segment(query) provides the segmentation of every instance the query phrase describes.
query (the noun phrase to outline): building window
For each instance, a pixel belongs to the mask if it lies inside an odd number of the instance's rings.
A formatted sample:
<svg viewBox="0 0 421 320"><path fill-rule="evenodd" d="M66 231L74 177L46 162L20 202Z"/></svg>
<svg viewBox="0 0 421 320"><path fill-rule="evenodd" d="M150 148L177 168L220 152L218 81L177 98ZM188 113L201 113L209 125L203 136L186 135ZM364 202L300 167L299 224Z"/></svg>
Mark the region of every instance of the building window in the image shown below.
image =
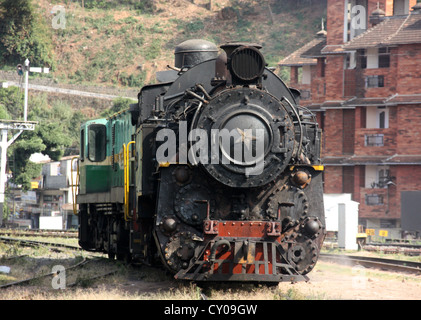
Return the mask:
<svg viewBox="0 0 421 320"><path fill-rule="evenodd" d="M382 205L383 203L383 195L375 194L366 194L365 197L365 201L366 205Z"/></svg>
<svg viewBox="0 0 421 320"><path fill-rule="evenodd" d="M372 134L370 135L365 135L365 146L370 146L368 147L375 146L384 146L384 135L382 134Z"/></svg>
<svg viewBox="0 0 421 320"><path fill-rule="evenodd" d="M366 69L367 67L367 55L366 50L358 50L360 63L360 67L363 69Z"/></svg>
<svg viewBox="0 0 421 320"><path fill-rule="evenodd" d="M376 107L368 107L364 109L366 113L361 115L366 119L362 123L362 127L366 127L368 129L387 129L389 126L389 108L388 108L384 106L380 106Z"/></svg>
<svg viewBox="0 0 421 320"><path fill-rule="evenodd" d="M390 50L387 46L382 48L371 48L359 50L360 65L362 69L390 68Z"/></svg>
<svg viewBox="0 0 421 320"><path fill-rule="evenodd" d="M393 3L393 14L396 15L405 15L409 14L409 0L394 0Z"/></svg>
<svg viewBox="0 0 421 320"><path fill-rule="evenodd" d="M366 79L366 87L369 88L375 88L384 87L384 76L382 75L375 75L373 76L367 76Z"/></svg>
<svg viewBox="0 0 421 320"><path fill-rule="evenodd" d="M352 52L346 55L345 68L348 69L355 69L356 65L356 53L354 52Z"/></svg>
<svg viewBox="0 0 421 320"><path fill-rule="evenodd" d="M387 183L392 180L391 176L390 175L390 171L388 167L377 170L379 171L378 172L378 187L383 188L387 187Z"/></svg>
<svg viewBox="0 0 421 320"><path fill-rule="evenodd" d="M388 219L380 219L380 228L396 228L396 220Z"/></svg>
<svg viewBox="0 0 421 320"><path fill-rule="evenodd" d="M326 62L325 58L321 59L320 58L321 63L321 67L320 74L321 72L321 77L325 77L325 72Z"/></svg>
<svg viewBox="0 0 421 320"><path fill-rule="evenodd" d="M365 168L365 188L386 188L388 184L389 183L395 179L395 178L390 175L390 170L389 166L377 166L367 165Z"/></svg>
<svg viewBox="0 0 421 320"><path fill-rule="evenodd" d="M301 95L300 98L303 100L307 100L311 99L311 94L310 90L302 90L300 91Z"/></svg>
<svg viewBox="0 0 421 320"><path fill-rule="evenodd" d="M311 84L311 66L307 65L306 65L302 67L302 72L301 83L304 84Z"/></svg>
<svg viewBox="0 0 421 320"><path fill-rule="evenodd" d="M378 114L379 124L379 128L386 128L386 112L384 111L380 111Z"/></svg>
<svg viewBox="0 0 421 320"><path fill-rule="evenodd" d="M62 175L61 168L61 163L59 162L52 162L54 163L50 163L50 176L58 176Z"/></svg>
<svg viewBox="0 0 421 320"><path fill-rule="evenodd" d="M389 68L390 66L390 52L389 48L385 47L387 48L379 48L378 51L378 67L381 68Z"/></svg>

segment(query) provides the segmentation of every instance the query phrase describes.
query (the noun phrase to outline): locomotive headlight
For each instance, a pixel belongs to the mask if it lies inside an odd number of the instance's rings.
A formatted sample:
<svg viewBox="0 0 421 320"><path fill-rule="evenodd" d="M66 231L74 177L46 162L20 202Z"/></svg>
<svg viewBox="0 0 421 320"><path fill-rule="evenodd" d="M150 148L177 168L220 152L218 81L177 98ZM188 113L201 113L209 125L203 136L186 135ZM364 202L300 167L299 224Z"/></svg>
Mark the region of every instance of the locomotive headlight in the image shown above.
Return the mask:
<svg viewBox="0 0 421 320"><path fill-rule="evenodd" d="M264 69L266 64L263 56L257 48L248 46L241 46L233 51L231 55L230 59L228 63L231 73L237 78L242 81L247 82L251 82L256 80L263 75Z"/></svg>
<svg viewBox="0 0 421 320"><path fill-rule="evenodd" d="M223 157L229 161L225 163L234 163L241 166L248 166L253 165L257 158L261 157L263 158L267 153L272 140L272 133L270 125L267 121L256 112L240 110L239 112L234 112L228 115L221 125L221 133L223 132L229 133L229 139L224 139L223 135L221 134L219 144Z"/></svg>

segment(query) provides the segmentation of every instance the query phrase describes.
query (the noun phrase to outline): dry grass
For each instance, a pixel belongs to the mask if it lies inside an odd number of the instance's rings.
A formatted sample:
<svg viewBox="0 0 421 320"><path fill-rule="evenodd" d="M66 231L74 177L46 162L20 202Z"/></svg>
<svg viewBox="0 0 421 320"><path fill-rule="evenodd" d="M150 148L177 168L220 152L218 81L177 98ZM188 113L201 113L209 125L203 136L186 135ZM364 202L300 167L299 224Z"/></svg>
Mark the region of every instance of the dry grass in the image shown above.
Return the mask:
<svg viewBox="0 0 421 320"><path fill-rule="evenodd" d="M203 289L194 283L186 282L177 282L163 269L144 266L127 266L116 261L111 262L103 258L99 258L78 269L66 271L66 288L62 290L52 289L52 277L39 280L35 280L24 286L16 286L0 290L0 300L166 300L200 300L204 298L215 300L262 300L295 299L308 299L292 288L277 286L273 287L259 286L251 284L225 284L207 285ZM59 253L52 252L44 248L24 248L13 245L0 244L0 265L8 265L12 271L8 274L0 274L0 285L50 273L54 265L61 265L68 267L77 263L85 258L79 254L71 251ZM111 272L116 271L112 276L91 280L91 278Z"/></svg>
<svg viewBox="0 0 421 320"><path fill-rule="evenodd" d="M315 268L309 275L311 281L307 283L300 282L296 284L284 283L271 287L263 285L229 283L207 284L201 287L196 284L188 282L178 282L163 269L144 266L128 266L115 261L111 262L98 254L99 258L74 271L66 271L66 288L62 290L52 289L52 277L42 280L33 281L25 286L17 286L5 289L0 289L0 300L160 300L164 301L187 300L200 300L205 298L211 300L310 300L333 299L366 299L371 297L375 299L382 299L385 295L385 287L388 293L387 298L406 298L411 299L421 291L421 278L417 276L409 276L365 269L366 288L363 292L354 288L353 279L354 275L352 268L319 261ZM0 274L0 285L51 272L53 265L62 265L66 267L76 264L86 257L87 253L70 251L58 253L50 251L45 248L27 248L0 243L0 265L11 267L11 272L7 274ZM117 271L113 275L93 280L91 278L103 275L111 271Z"/></svg>

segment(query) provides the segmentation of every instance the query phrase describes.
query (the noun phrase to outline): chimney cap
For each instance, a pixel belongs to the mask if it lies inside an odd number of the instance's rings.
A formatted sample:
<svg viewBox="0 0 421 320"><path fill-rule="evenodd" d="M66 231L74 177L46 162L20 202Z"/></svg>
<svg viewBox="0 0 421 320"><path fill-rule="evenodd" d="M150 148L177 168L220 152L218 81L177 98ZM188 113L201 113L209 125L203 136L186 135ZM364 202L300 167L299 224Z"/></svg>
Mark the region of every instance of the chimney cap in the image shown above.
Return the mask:
<svg viewBox="0 0 421 320"><path fill-rule="evenodd" d="M325 37L327 36L327 32L324 27L324 20L322 17L321 26L321 30L316 33L316 35L318 38L321 37Z"/></svg>
<svg viewBox="0 0 421 320"><path fill-rule="evenodd" d="M373 26L378 24L384 20L385 16L385 10L384 12L381 8L380 10L380 5L378 1L377 4L377 8L371 13L370 18L370 22Z"/></svg>
<svg viewBox="0 0 421 320"><path fill-rule="evenodd" d="M413 6L412 9L413 10L412 13L421 14L421 2L419 2Z"/></svg>
<svg viewBox="0 0 421 320"><path fill-rule="evenodd" d="M378 8L374 10L371 14L373 16L385 16L385 12L382 9Z"/></svg>
<svg viewBox="0 0 421 320"><path fill-rule="evenodd" d="M385 11L381 9L380 8L380 4L381 3L377 2L377 8L370 14L373 16L385 16Z"/></svg>

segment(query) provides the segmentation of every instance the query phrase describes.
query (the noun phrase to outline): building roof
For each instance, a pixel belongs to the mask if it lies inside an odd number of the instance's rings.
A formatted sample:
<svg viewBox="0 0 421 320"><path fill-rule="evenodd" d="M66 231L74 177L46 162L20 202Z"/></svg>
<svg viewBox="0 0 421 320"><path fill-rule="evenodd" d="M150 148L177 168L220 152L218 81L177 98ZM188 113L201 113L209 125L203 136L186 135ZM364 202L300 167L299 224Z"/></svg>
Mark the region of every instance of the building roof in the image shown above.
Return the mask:
<svg viewBox="0 0 421 320"><path fill-rule="evenodd" d="M375 26L370 28L365 32L356 37L347 43L342 45L326 45L326 37L319 36L291 54L280 62L278 66L292 66L315 65L317 62L316 58L323 57L330 54L342 54L352 50L374 47L382 47L393 46L403 44L421 43L421 13L418 13L418 11L404 16L395 16L385 17L383 21Z"/></svg>
<svg viewBox="0 0 421 320"><path fill-rule="evenodd" d="M371 97L367 98L352 98L342 104L350 107L367 106L373 106L384 105L386 100L389 99L386 97Z"/></svg>
<svg viewBox="0 0 421 320"><path fill-rule="evenodd" d="M404 95L396 94L387 99L385 102L386 105L390 105L409 104L421 104L421 94Z"/></svg>
<svg viewBox="0 0 421 320"><path fill-rule="evenodd" d="M414 104L421 105L421 94L410 94L412 95L404 94L396 94L386 97L374 97L360 98L354 97L348 100L326 101L319 103L315 103L305 106L314 110L339 109L353 109L356 107L381 106L411 105Z"/></svg>
<svg viewBox="0 0 421 320"><path fill-rule="evenodd" d="M326 46L326 38L322 38L324 39L320 39L321 41L315 41L313 46L307 47L308 49L301 54L301 57L306 58L315 58L324 57L325 55L321 53L322 49ZM315 40L319 40L319 39L315 39Z"/></svg>
<svg viewBox="0 0 421 320"><path fill-rule="evenodd" d="M382 22L356 37L349 42L343 45L343 50L352 50L364 48L392 46L402 44L421 43L421 14L413 13L406 16L398 16L386 17Z"/></svg>
<svg viewBox="0 0 421 320"><path fill-rule="evenodd" d="M342 166L365 165L421 165L421 155L403 155L396 154L392 155L373 155L375 156L365 155L333 156L327 156L322 159L323 164L329 166Z"/></svg>
<svg viewBox="0 0 421 320"><path fill-rule="evenodd" d="M327 45L321 49L321 54L322 56L330 54L340 54L345 53L344 49L342 45Z"/></svg>
<svg viewBox="0 0 421 320"><path fill-rule="evenodd" d="M303 53L312 52L315 46L316 47L320 45L320 43L324 42L327 40L323 37L319 37L321 38L316 38L311 41L285 58L277 65L282 66L296 66L311 65L315 65L317 64L317 60L311 57L302 57Z"/></svg>

